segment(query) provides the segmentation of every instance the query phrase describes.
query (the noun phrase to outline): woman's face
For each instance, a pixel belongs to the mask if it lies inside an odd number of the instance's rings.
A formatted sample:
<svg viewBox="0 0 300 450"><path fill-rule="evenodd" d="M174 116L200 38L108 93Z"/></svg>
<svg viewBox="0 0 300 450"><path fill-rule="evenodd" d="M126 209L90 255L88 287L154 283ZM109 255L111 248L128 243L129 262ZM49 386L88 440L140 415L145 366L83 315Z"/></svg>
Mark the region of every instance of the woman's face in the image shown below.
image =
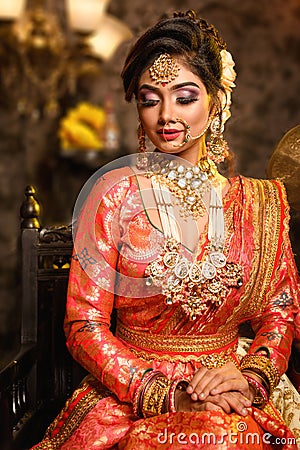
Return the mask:
<svg viewBox="0 0 300 450"><path fill-rule="evenodd" d="M177 60L180 69L178 75L174 80L164 85L156 83L151 79L149 69L142 74L139 83L137 99L139 116L147 135L157 149L165 153L167 153L179 155L193 162L197 161L199 157L204 156L206 151L204 137L196 139L190 139L188 142L181 146L184 141L186 128L182 122L177 119L181 119L191 126L189 130L192 136L196 136L200 135L208 124L211 106L210 98L203 83L200 78L193 73L185 66Z"/></svg>

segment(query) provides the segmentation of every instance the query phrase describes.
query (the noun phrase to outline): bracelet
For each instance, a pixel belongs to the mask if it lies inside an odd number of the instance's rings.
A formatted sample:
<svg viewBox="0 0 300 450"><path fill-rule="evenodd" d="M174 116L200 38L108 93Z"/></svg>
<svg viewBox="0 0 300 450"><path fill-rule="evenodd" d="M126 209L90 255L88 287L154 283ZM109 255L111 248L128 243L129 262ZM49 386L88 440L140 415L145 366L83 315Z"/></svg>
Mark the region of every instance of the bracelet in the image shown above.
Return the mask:
<svg viewBox="0 0 300 450"><path fill-rule="evenodd" d="M277 385L279 381L279 375L277 369L269 358L261 356L251 354L245 356L242 358L240 368L242 372L250 370L250 371L257 372L263 377L267 380L270 394L272 393L274 389Z"/></svg>
<svg viewBox="0 0 300 450"><path fill-rule="evenodd" d="M247 375L243 374L244 377L247 381L249 385L253 388L255 392L254 397L252 404L257 407L259 408L263 408L268 402L269 399L268 394L266 390L262 384L261 384L255 379Z"/></svg>
<svg viewBox="0 0 300 450"><path fill-rule="evenodd" d="M133 410L136 416L141 417L143 417L141 410L141 401L143 397L147 384L154 378L162 374L161 373L161 372L150 369L150 370L146 371L139 386L136 390L133 399Z"/></svg>
<svg viewBox="0 0 300 450"><path fill-rule="evenodd" d="M175 393L177 389L182 391L187 389L188 384L189 384L187 380L174 380L171 385L169 390L168 397L168 412L176 412L175 401Z"/></svg>
<svg viewBox="0 0 300 450"><path fill-rule="evenodd" d="M169 380L163 375L159 375L150 381L146 387L145 393L143 395L141 401L142 406L141 409L144 418L151 417L157 415L162 414L162 410L171 385L173 382Z"/></svg>
<svg viewBox="0 0 300 450"><path fill-rule="evenodd" d="M259 379L262 385L269 394L269 384L267 378L257 371L248 369L247 370L243 370L242 373L244 377L248 375L251 379L253 379L253 375L255 375L255 377Z"/></svg>

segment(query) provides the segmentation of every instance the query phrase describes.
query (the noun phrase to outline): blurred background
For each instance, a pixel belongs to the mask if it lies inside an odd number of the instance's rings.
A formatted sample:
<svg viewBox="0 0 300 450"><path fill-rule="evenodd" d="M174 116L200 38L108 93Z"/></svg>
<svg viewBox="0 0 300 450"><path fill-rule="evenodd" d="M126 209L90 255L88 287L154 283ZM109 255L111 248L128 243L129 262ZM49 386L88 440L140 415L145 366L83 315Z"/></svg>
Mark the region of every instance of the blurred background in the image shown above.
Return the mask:
<svg viewBox="0 0 300 450"><path fill-rule="evenodd" d="M19 269L20 262L19 237L19 211L26 185L32 184L36 187L42 207L41 220L43 226L71 222L74 203L82 186L97 168L119 156L135 152L137 147L137 117L134 104L129 105L124 102L120 73L126 53L136 37L168 11L194 9L219 29L234 57L238 76L233 94L232 116L227 125L225 133L228 143L237 156L237 168L241 174L254 177L265 177L268 160L280 140L286 132L300 123L300 64L299 59L300 37L300 0L294 0L200 0L80 0L48 0L42 1L0 0L0 357L18 347L21 285Z"/></svg>

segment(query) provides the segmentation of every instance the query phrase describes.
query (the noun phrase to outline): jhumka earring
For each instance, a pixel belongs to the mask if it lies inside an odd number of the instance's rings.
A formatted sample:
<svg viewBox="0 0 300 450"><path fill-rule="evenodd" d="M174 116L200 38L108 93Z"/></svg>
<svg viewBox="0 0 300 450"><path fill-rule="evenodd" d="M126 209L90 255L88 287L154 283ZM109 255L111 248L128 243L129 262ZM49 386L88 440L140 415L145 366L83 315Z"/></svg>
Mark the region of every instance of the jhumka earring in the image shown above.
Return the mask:
<svg viewBox="0 0 300 450"><path fill-rule="evenodd" d="M138 128L138 134L139 148L138 148L140 153L142 153L146 152L146 146L145 135L145 131L141 122L140 121Z"/></svg>
<svg viewBox="0 0 300 450"><path fill-rule="evenodd" d="M229 155L229 150L228 145L226 141L223 137L224 128L224 124L221 123L220 119L217 115L212 121L210 125L210 140L207 144L207 152L208 158L216 163L220 163L224 161Z"/></svg>

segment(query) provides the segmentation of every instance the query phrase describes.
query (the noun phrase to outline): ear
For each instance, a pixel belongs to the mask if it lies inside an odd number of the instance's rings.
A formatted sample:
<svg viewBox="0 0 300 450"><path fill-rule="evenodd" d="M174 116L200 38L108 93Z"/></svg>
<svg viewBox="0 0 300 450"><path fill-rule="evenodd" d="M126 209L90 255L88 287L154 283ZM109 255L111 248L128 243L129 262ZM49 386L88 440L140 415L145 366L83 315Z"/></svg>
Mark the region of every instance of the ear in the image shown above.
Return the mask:
<svg viewBox="0 0 300 450"><path fill-rule="evenodd" d="M218 96L210 97L210 106L209 113L211 117L213 117L217 115L219 110L220 104L220 90L217 95Z"/></svg>
<svg viewBox="0 0 300 450"><path fill-rule="evenodd" d="M210 99L210 116L214 117L220 115L226 105L226 94L221 90L219 90L216 96Z"/></svg>

